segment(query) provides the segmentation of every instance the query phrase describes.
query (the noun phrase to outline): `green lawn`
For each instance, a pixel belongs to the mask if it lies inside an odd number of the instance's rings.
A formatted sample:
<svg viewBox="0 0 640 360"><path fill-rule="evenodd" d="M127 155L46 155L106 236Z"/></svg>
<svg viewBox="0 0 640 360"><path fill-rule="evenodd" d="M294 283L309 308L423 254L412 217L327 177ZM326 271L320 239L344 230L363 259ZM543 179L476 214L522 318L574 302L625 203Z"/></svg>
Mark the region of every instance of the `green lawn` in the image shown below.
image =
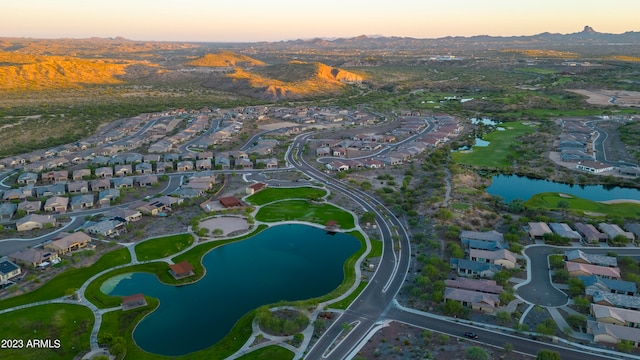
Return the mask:
<svg viewBox="0 0 640 360"><path fill-rule="evenodd" d="M632 218L640 219L640 204L628 203L606 204L573 196L570 198L561 197L558 193L541 193L535 195L529 200L525 202L525 206L529 208L555 209L559 209L558 205L560 201L566 201L569 205L567 210L581 213L588 212L604 214L610 216Z"/></svg>
<svg viewBox="0 0 640 360"><path fill-rule="evenodd" d="M0 301L0 309L5 309L20 305L57 298L64 296L68 289L77 289L92 276L100 272L118 265L122 265L131 261L130 254L126 248L122 248L103 255L96 263L88 267L70 269L58 275L39 288L26 294Z"/></svg>
<svg viewBox="0 0 640 360"><path fill-rule="evenodd" d="M452 209L459 210L466 210L470 208L470 205L463 203L455 203L451 204Z"/></svg>
<svg viewBox="0 0 640 360"><path fill-rule="evenodd" d="M206 349L181 356L173 357L159 355L146 352L139 348L135 343L132 336L133 331L138 322L157 307L159 303L157 299L146 297L148 303L147 307L124 312L120 310L104 314L101 328L99 332L99 339L103 334L107 333L124 338L127 350L125 359L143 360L164 359L193 359L198 360L221 359L226 358L235 352L244 344L251 334L252 330L252 320L254 316L254 311L250 312L241 318L234 326L230 333L226 336L218 343Z"/></svg>
<svg viewBox="0 0 640 360"><path fill-rule="evenodd" d="M135 246L135 250L138 260L143 261L159 259L175 254L181 251L192 244L194 240L191 234L186 233L184 234L180 234L156 238L141 243Z"/></svg>
<svg viewBox="0 0 640 360"><path fill-rule="evenodd" d="M93 313L85 306L66 304L50 304L20 310L0 315L0 339L19 339L23 341L24 348L20 349L0 349L0 358L17 360L26 359L45 359L49 360L66 359L73 359L79 354L90 350L89 338L94 321ZM60 347L56 349L42 348L27 348L27 341L35 339L60 340Z"/></svg>
<svg viewBox="0 0 640 360"><path fill-rule="evenodd" d="M535 131L535 127L517 122L507 122L499 125L506 129L503 131L495 131L485 135L482 139L491 143L486 147L474 147L472 151L467 153L459 152L455 152L451 154L453 160L459 163L467 165L497 168L503 168L510 167L512 163L509 158L515 156L515 152L511 149L512 145L518 144L517 137L530 133Z"/></svg>
<svg viewBox="0 0 640 360"><path fill-rule="evenodd" d="M252 352L244 355L238 358L240 360L288 360L293 359L295 354L289 350L277 345L271 345L259 349Z"/></svg>
<svg viewBox="0 0 640 360"><path fill-rule="evenodd" d="M267 205L261 208L256 215L256 220L267 222L273 222L289 220L305 221L324 225L330 220L336 220L342 229L349 229L355 227L354 219L351 214L330 204L317 204L304 200L288 200Z"/></svg>
<svg viewBox="0 0 640 360"><path fill-rule="evenodd" d="M365 282L363 280L353 292L343 299L339 301L329 305L328 307L334 309L339 309L343 310L347 309L347 308L364 289L368 284L368 282Z"/></svg>
<svg viewBox="0 0 640 360"><path fill-rule="evenodd" d="M370 240L371 244L371 251L367 254L367 258L372 258L379 257L382 255L383 247L383 242L379 240L374 240L372 239Z"/></svg>
<svg viewBox="0 0 640 360"><path fill-rule="evenodd" d="M263 205L277 200L288 199L311 199L313 200L318 199L326 195L326 190L318 188L308 187L301 187L297 188L267 188L253 195L249 196L246 200L255 205Z"/></svg>

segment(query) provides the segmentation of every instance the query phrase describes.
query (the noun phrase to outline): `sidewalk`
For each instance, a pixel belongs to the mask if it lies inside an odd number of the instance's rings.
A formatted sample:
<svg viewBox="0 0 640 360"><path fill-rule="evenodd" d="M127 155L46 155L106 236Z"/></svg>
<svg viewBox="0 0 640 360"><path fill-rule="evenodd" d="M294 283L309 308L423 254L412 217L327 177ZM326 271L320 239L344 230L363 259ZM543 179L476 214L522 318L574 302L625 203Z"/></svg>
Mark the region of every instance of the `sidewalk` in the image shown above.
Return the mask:
<svg viewBox="0 0 640 360"><path fill-rule="evenodd" d="M557 308L552 307L548 307L547 309L549 313L556 323L559 329L564 332L565 328L569 328L568 324L564 318L560 313ZM591 342L593 342L593 336L585 333L573 331L567 335L575 339Z"/></svg>

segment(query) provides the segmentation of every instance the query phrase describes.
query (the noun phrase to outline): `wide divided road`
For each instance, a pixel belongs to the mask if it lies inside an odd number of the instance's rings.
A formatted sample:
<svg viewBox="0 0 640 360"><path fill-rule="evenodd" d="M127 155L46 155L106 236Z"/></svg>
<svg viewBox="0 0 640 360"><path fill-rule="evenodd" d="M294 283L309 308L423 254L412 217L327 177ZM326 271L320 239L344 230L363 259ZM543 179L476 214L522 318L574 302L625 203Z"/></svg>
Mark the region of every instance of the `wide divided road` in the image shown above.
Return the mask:
<svg viewBox="0 0 640 360"><path fill-rule="evenodd" d="M383 312L389 307L404 281L409 266L410 252L408 236L399 220L382 204L365 193L356 189L348 188L341 183L333 181L323 173L306 163L302 158L303 145L309 134L297 137L287 155L287 161L298 169L314 179L326 183L328 188L335 192L339 192L350 198L365 209L376 214L376 221L379 225L384 246L382 259L376 272L367 286L352 304L333 324L316 343L305 357L309 359L346 359L353 350L366 336L382 316ZM352 330L339 341L334 341L341 336L343 323L353 324ZM398 230L399 247L398 252L394 251L393 240Z"/></svg>

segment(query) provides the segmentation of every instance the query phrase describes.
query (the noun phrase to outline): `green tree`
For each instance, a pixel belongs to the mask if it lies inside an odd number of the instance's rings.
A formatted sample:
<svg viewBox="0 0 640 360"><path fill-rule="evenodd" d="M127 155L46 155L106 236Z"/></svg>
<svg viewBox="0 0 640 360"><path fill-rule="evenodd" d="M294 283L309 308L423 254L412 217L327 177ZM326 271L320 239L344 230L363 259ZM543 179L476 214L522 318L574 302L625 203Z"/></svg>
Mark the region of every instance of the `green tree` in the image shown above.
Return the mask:
<svg viewBox="0 0 640 360"><path fill-rule="evenodd" d="M509 312L505 311L498 311L496 314L496 318L501 325L503 325L510 321L511 320L511 316Z"/></svg>
<svg viewBox="0 0 640 360"><path fill-rule="evenodd" d="M459 317L463 317L464 313L465 313L465 309L463 305L457 301L451 300L445 302L444 308L443 310L445 315L450 316Z"/></svg>
<svg viewBox="0 0 640 360"><path fill-rule="evenodd" d="M560 355L559 353L551 350L545 349L539 350L536 356L536 360L561 360Z"/></svg>
<svg viewBox="0 0 640 360"><path fill-rule="evenodd" d="M569 287L568 290L569 294L573 297L584 294L585 290L585 285L583 281L577 278L570 278L567 283Z"/></svg>
<svg viewBox="0 0 640 360"><path fill-rule="evenodd" d="M466 351L466 357L471 360L487 360L489 359L489 355L487 351L481 347L477 346L470 346Z"/></svg>
<svg viewBox="0 0 640 360"><path fill-rule="evenodd" d="M564 256L559 254L551 254L548 259L551 269L559 269L564 268Z"/></svg>
<svg viewBox="0 0 640 360"><path fill-rule="evenodd" d="M463 249L458 244L450 242L446 245L446 249L449 254L452 258L464 258L465 253Z"/></svg>
<svg viewBox="0 0 640 360"><path fill-rule="evenodd" d="M617 347L618 351L627 353L631 353L634 349L634 343L629 340L623 340L617 344Z"/></svg>
<svg viewBox="0 0 640 360"><path fill-rule="evenodd" d="M504 351L507 353L513 352L514 348L513 344L509 343L505 343L503 346Z"/></svg>
<svg viewBox="0 0 640 360"><path fill-rule="evenodd" d="M569 325L574 329L580 330L582 328L586 328L587 322L587 320L586 316L578 314L574 314L567 316L566 320Z"/></svg>
<svg viewBox="0 0 640 360"><path fill-rule="evenodd" d="M368 212L363 213L361 217L361 222L364 223L374 223L375 221L375 213L367 211Z"/></svg>

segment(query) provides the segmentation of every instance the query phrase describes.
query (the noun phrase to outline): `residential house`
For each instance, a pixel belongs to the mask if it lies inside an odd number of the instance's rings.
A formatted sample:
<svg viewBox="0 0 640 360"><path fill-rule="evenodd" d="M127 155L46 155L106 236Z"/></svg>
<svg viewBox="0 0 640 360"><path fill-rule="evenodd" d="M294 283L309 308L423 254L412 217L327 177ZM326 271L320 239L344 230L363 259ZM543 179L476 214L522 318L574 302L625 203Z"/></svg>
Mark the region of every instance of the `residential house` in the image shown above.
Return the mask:
<svg viewBox="0 0 640 360"><path fill-rule="evenodd" d="M512 269L517 266L517 259L515 254L510 251L506 249L501 249L493 251L482 250L478 249L470 249L469 256L472 261L484 262L499 265L503 267L503 268Z"/></svg>
<svg viewBox="0 0 640 360"><path fill-rule="evenodd" d="M101 178L109 178L113 176L113 168L111 167L102 167L95 169L95 176Z"/></svg>
<svg viewBox="0 0 640 360"><path fill-rule="evenodd" d="M194 169L194 167L193 162L189 161L180 161L179 163L178 161L176 168L178 172L182 172L193 171Z"/></svg>
<svg viewBox="0 0 640 360"><path fill-rule="evenodd" d="M16 264L9 260L9 259L5 257L0 259L0 284L5 284L11 279L21 274L21 268Z"/></svg>
<svg viewBox="0 0 640 360"><path fill-rule="evenodd" d="M503 234L494 230L485 232L470 231L461 231L460 236L459 234L460 240L464 243L473 240L477 240L491 242L497 242L501 243L504 241Z"/></svg>
<svg viewBox="0 0 640 360"><path fill-rule="evenodd" d="M257 164L259 164L259 167L263 167L267 169L274 169L278 167L278 160L275 158L271 158L267 159L260 159L256 160Z"/></svg>
<svg viewBox="0 0 640 360"><path fill-rule="evenodd" d="M116 165L114 168L114 172L115 176L119 177L128 176L132 174L133 172L131 164L126 164L122 165Z"/></svg>
<svg viewBox="0 0 640 360"><path fill-rule="evenodd" d="M584 275L582 276L596 275L604 278L617 279L621 279L620 269L616 267L607 267L575 262L567 261L565 263L565 267L568 272L570 276L577 276Z"/></svg>
<svg viewBox="0 0 640 360"><path fill-rule="evenodd" d="M161 174L163 174L167 172L173 172L174 170L174 163L172 162L158 162L156 165L156 173Z"/></svg>
<svg viewBox="0 0 640 360"><path fill-rule="evenodd" d="M56 218L50 215L30 214L16 221L16 228L18 232L44 228L45 225L50 224L54 226L56 225Z"/></svg>
<svg viewBox="0 0 640 360"><path fill-rule="evenodd" d="M42 206L42 202L38 200L34 201L30 201L26 200L24 201L19 203L18 206L18 210L26 211L24 212L27 214L31 214L41 210Z"/></svg>
<svg viewBox="0 0 640 360"><path fill-rule="evenodd" d="M621 235L625 237L631 241L635 241L635 237L633 233L622 230L618 225L614 224L600 223L598 226L603 233L607 235L610 240L614 239L616 236Z"/></svg>
<svg viewBox="0 0 640 360"><path fill-rule="evenodd" d="M456 301L462 304L463 306L471 308L474 310L480 310L489 313L493 313L500 304L499 295L455 288L446 287L444 291L444 297L445 301Z"/></svg>
<svg viewBox="0 0 640 360"><path fill-rule="evenodd" d="M546 223L542 222L529 222L528 225L528 233L531 239L534 240L541 240L543 239L545 234L552 234L552 231Z"/></svg>
<svg viewBox="0 0 640 360"><path fill-rule="evenodd" d="M577 232L580 233L585 241L589 243L597 243L605 241L608 239L607 235L597 230L594 226L590 224L580 223L574 223L574 228L575 226Z"/></svg>
<svg viewBox="0 0 640 360"><path fill-rule="evenodd" d="M29 248L8 255L9 259L19 264L29 265L35 268L38 267L44 267L48 265L58 263L60 259L57 253L42 249L43 248Z"/></svg>
<svg viewBox="0 0 640 360"><path fill-rule="evenodd" d="M70 194L81 194L88 193L89 191L89 185L88 181L84 180L79 180L81 181L75 181L67 183L67 189Z"/></svg>
<svg viewBox="0 0 640 360"><path fill-rule="evenodd" d="M53 182L59 183L63 183L68 181L69 175L68 171L64 170L59 170L61 171L54 171L52 172L53 178Z"/></svg>
<svg viewBox="0 0 640 360"><path fill-rule="evenodd" d="M384 167L385 163L381 161L375 159L369 158L362 160L362 164L367 168L372 169L378 169Z"/></svg>
<svg viewBox="0 0 640 360"><path fill-rule="evenodd" d="M98 203L101 205L107 205L111 204L114 200L120 197L120 190L118 189L105 189L107 190L100 191L98 197Z"/></svg>
<svg viewBox="0 0 640 360"><path fill-rule="evenodd" d="M452 269L456 270L459 275L467 275L480 277L485 278L493 278L494 275L501 270L502 270L502 266L494 264L484 262L480 262L464 259L452 258L450 261L450 265Z"/></svg>
<svg viewBox="0 0 640 360"><path fill-rule="evenodd" d="M612 256L607 256L603 255L586 253L580 250L568 250L564 252L565 261L569 261L587 264L589 264L607 267L617 267L617 258Z"/></svg>
<svg viewBox="0 0 640 360"><path fill-rule="evenodd" d="M119 235L119 230L126 225L126 221L116 218L110 218L96 223L89 226L85 229L88 233L105 237L115 235Z"/></svg>
<svg viewBox="0 0 640 360"><path fill-rule="evenodd" d="M640 239L640 224L636 223L626 223L625 225L624 223L624 228L635 235L636 239Z"/></svg>
<svg viewBox="0 0 640 360"><path fill-rule="evenodd" d="M2 203L4 204L0 204L0 222L3 221L7 221L11 219L15 213L18 207L17 204L13 203Z"/></svg>
<svg viewBox="0 0 640 360"><path fill-rule="evenodd" d="M591 315L599 322L607 323L635 328L640 328L640 311L618 308L596 304L591 304L590 311Z"/></svg>
<svg viewBox="0 0 640 360"><path fill-rule="evenodd" d="M61 183L57 183L59 184L54 184L46 186L34 187L34 191L37 197L61 196L66 195L66 185Z"/></svg>
<svg viewBox="0 0 640 360"><path fill-rule="evenodd" d="M114 189L130 188L133 187L133 182L134 182L132 177L125 177L119 178L112 178L111 181L112 184Z"/></svg>
<svg viewBox="0 0 640 360"><path fill-rule="evenodd" d="M474 291L495 294L499 294L503 291L503 287L497 284L495 280L481 279L471 279L462 277L458 277L455 279L445 279L445 286L450 288L454 288Z"/></svg>
<svg viewBox="0 0 640 360"><path fill-rule="evenodd" d="M139 163L135 165L135 172L138 174L152 174L153 172L153 167L151 163L150 163L142 162L144 163Z"/></svg>
<svg viewBox="0 0 640 360"><path fill-rule="evenodd" d="M75 211L83 209L93 208L94 204L94 195L92 194L85 194L83 195L73 196L70 201L70 207L72 211Z"/></svg>
<svg viewBox="0 0 640 360"><path fill-rule="evenodd" d="M81 169L73 171L72 176L72 180L76 181L84 179L88 179L91 175L91 170L89 169Z"/></svg>
<svg viewBox="0 0 640 360"><path fill-rule="evenodd" d="M66 233L60 233L64 235L60 238L44 244L44 249L49 250L58 254L59 255L63 255L86 247L88 243L91 239L91 237L82 232L75 232L70 234Z"/></svg>
<svg viewBox="0 0 640 360"><path fill-rule="evenodd" d="M621 280L615 279L609 279L593 275L589 276L577 276L584 284L586 289L597 290L597 291L606 292L631 296L635 296L637 293L637 287L635 282Z"/></svg>
<svg viewBox="0 0 640 360"><path fill-rule="evenodd" d="M2 200L6 202L11 201L19 201L23 200L27 197L21 189L7 189L2 195Z"/></svg>
<svg viewBox="0 0 640 360"><path fill-rule="evenodd" d="M198 160L208 159L211 160L214 158L213 152L211 151L205 151L197 153L196 158Z"/></svg>
<svg viewBox="0 0 640 360"><path fill-rule="evenodd" d="M223 170L230 169L231 165L231 162L229 158L227 157L216 156L215 161L215 166Z"/></svg>
<svg viewBox="0 0 640 360"><path fill-rule="evenodd" d="M578 232L571 229L568 224L564 223L549 223L549 226L553 232L565 238L569 238L572 241L577 242L582 241L582 236Z"/></svg>
<svg viewBox="0 0 640 360"><path fill-rule="evenodd" d="M44 211L49 212L63 213L67 210L69 202L69 198L56 196L50 198L46 200L44 207Z"/></svg>
<svg viewBox="0 0 640 360"><path fill-rule="evenodd" d="M620 308L636 310L640 310L640 297L634 296L630 296L621 294L617 294L606 291L595 290L591 289L585 289L585 293L588 299L591 299L593 303L606 306L610 306Z"/></svg>
<svg viewBox="0 0 640 360"><path fill-rule="evenodd" d="M326 164L326 168L329 170L340 171L345 171L349 170L349 165L341 161L337 160L336 160Z"/></svg>
<svg viewBox="0 0 640 360"><path fill-rule="evenodd" d="M212 168L212 164L211 159L199 159L201 160L196 160L196 163L195 168L200 171L205 170L211 170Z"/></svg>
<svg viewBox="0 0 640 360"><path fill-rule="evenodd" d="M246 169L253 169L253 163L250 159L246 158L238 158L236 159L235 160L235 165L237 168Z"/></svg>
<svg viewBox="0 0 640 360"><path fill-rule="evenodd" d="M602 322L587 320L587 333L593 335L594 342L599 343L617 344L624 340L631 342L634 347L638 347L640 340L640 329L636 328L623 326Z"/></svg>
<svg viewBox="0 0 640 360"><path fill-rule="evenodd" d="M329 147L325 147L323 146L316 149L316 156L319 157L327 157L331 155L331 151L330 151Z"/></svg>
<svg viewBox="0 0 640 360"><path fill-rule="evenodd" d="M30 184L35 185L38 179L38 173L26 172L21 174L20 174L17 179L16 183L22 185Z"/></svg>
<svg viewBox="0 0 640 360"><path fill-rule="evenodd" d="M148 154L144 155L143 161L147 163L157 163L161 161L161 159L160 154Z"/></svg>
<svg viewBox="0 0 640 360"><path fill-rule="evenodd" d="M136 178L136 183L141 187L149 187L155 185L153 184L158 184L158 177L155 175L145 175L147 176L143 176Z"/></svg>
<svg viewBox="0 0 640 360"><path fill-rule="evenodd" d="M139 211L133 209L129 209L117 207L113 207L104 215L110 218L119 218L124 219L127 223L139 221L142 217L142 213Z"/></svg>
<svg viewBox="0 0 640 360"><path fill-rule="evenodd" d="M576 166L577 169L592 173L600 173L614 170L614 166L595 161L580 161Z"/></svg>
<svg viewBox="0 0 640 360"><path fill-rule="evenodd" d="M111 185L110 179L108 178L104 178L100 179L96 179L90 182L92 192L93 191L101 191L105 190L110 189Z"/></svg>

